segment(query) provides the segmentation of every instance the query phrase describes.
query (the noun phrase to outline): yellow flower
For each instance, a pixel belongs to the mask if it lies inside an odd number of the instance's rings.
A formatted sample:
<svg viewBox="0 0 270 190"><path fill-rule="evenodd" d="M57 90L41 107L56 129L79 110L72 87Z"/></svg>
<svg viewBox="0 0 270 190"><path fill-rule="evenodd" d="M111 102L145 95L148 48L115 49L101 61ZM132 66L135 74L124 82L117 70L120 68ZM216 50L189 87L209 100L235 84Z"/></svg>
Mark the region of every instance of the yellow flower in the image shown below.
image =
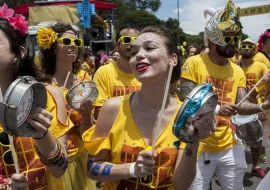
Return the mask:
<svg viewBox="0 0 270 190"><path fill-rule="evenodd" d="M37 32L37 43L39 48L43 48L44 50L49 49L50 49L51 45L56 42L57 37L57 33L54 32L52 28L40 28Z"/></svg>

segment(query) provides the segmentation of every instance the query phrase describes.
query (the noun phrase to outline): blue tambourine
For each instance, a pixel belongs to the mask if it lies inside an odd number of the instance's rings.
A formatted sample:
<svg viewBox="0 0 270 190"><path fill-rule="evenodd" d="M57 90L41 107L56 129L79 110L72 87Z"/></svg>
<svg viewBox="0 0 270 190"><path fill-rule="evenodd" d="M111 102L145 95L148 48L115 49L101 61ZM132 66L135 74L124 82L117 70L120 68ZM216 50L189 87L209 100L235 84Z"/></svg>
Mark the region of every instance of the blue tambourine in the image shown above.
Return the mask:
<svg viewBox="0 0 270 190"><path fill-rule="evenodd" d="M197 130L193 130L195 129L191 121L196 120L197 117L202 114L214 112L218 103L218 96L214 93L211 85L206 83L202 83L204 84L199 85L191 91L191 92L186 98L181 107L173 124L173 133L176 137L185 142L192 142L197 139L198 134Z"/></svg>

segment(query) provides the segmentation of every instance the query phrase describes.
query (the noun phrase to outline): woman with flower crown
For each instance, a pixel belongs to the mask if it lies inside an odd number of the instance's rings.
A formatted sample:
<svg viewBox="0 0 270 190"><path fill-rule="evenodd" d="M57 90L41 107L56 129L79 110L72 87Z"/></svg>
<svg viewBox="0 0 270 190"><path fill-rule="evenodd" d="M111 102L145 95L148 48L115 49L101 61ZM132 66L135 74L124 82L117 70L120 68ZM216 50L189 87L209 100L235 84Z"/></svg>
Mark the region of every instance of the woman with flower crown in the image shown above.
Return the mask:
<svg viewBox="0 0 270 190"><path fill-rule="evenodd" d="M62 185L60 177L65 173L68 164L67 155L67 133L73 125L66 115L65 101L60 90L52 85L46 85L48 102L46 108L46 110L40 107L33 111L26 120L32 127L36 129L35 138L29 137L14 137L13 140L14 147L17 157L16 161L12 159L11 152L12 147L9 142L7 134L0 125L0 164L1 184L0 189L34 189L45 190L64 189ZM32 76L38 81L43 82L48 81L38 69L34 62L34 49L27 35L28 23L22 15L18 15L14 16L14 11L9 9L5 3L0 9L0 84L2 93L4 94L13 81L19 76ZM18 162L18 165L20 174L15 174L15 166L14 162ZM10 181L7 179L11 177Z"/></svg>
<svg viewBox="0 0 270 190"><path fill-rule="evenodd" d="M68 24L58 23L46 28L41 28L37 33L37 42L40 49L40 59L41 67L44 72L50 79L50 83L62 90L64 97L70 88L79 81L90 80L89 76L85 71L81 70L81 64L79 60L80 50L83 41L77 37L78 31L72 26ZM80 110L74 110L70 109L70 118L75 127L68 133L68 157L69 165L65 174L62 178L66 189L91 190L95 189L95 183L86 177L85 163L87 159L87 153L84 147L84 145L81 139L81 134L92 126L91 112L92 108L92 104L89 100L82 103Z"/></svg>

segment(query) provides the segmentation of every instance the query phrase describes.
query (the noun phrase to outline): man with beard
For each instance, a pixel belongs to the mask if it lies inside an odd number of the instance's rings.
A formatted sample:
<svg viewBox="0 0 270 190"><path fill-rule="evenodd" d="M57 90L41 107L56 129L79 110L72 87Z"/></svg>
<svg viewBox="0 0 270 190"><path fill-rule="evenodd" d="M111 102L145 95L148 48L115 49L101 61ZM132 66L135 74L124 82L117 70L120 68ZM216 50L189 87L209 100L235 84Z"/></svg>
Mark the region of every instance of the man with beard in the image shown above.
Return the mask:
<svg viewBox="0 0 270 190"><path fill-rule="evenodd" d="M131 56L130 46L139 34L139 30L136 26L126 25L120 28L116 34L116 45L115 49L119 52L120 56L118 60L114 62L107 64L99 68L96 72L94 76L94 81L98 86L99 95L94 104L95 106L94 116L96 120L97 119L100 109L107 99L117 96L120 96L134 92L140 89L141 84L134 76L129 65L129 60Z"/></svg>
<svg viewBox="0 0 270 190"><path fill-rule="evenodd" d="M219 104L216 109L217 119L217 127L215 132L207 138L200 141L200 145L198 154L197 171L196 176L190 188L192 190L207 190L212 177L216 174L222 189L231 190L240 190L244 189L243 184L243 178L246 170L246 166L244 148L240 141L238 141L230 125L230 117L235 114L248 115L260 112L264 109L269 109L268 101L260 105L250 103L246 100L238 106L236 105L246 94L246 79L243 70L237 65L227 59L234 56L242 31L242 27L239 19L238 10L231 0L228 0L225 8L217 11L212 8L205 9L205 16L211 15L210 20L206 23L205 32L205 45L209 47L210 51L206 54L202 54L188 58L182 69L182 75L180 89L180 98L182 102L195 86L204 83L210 83L218 96Z"/></svg>
<svg viewBox="0 0 270 190"><path fill-rule="evenodd" d="M264 63L269 69L270 67L270 29L268 29L261 35L258 41L258 50L257 54L253 57L253 60Z"/></svg>
<svg viewBox="0 0 270 190"><path fill-rule="evenodd" d="M268 71L268 69L266 65L260 62L257 62L253 60L252 59L255 53L255 43L249 38L241 42L240 49L240 53L242 56L241 64L240 64L244 72L246 77L247 87L247 91L251 90L254 86ZM251 173L256 176L262 178L265 176L265 172L258 166L258 162L260 154L261 146L261 141L257 142L259 143L251 144L250 146L252 157L252 161L253 165ZM256 87L254 91L250 94L249 99L250 102L256 104L261 103L264 99L265 101L265 81L263 81ZM266 117L263 115L267 115L264 113L260 113L262 122L264 123ZM266 124L265 128L268 128L267 124ZM259 94L259 99L257 99L257 98Z"/></svg>

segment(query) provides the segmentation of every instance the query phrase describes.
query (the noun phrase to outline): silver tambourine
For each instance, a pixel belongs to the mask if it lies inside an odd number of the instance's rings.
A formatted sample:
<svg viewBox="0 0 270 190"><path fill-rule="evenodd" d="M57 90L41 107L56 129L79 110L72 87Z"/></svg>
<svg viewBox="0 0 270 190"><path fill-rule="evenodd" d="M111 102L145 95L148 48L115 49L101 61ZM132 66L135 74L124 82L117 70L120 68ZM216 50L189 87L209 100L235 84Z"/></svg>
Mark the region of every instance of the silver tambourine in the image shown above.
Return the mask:
<svg viewBox="0 0 270 190"><path fill-rule="evenodd" d="M8 89L5 94L2 103L0 103L0 121L2 125L5 132L13 136L30 137L35 137L35 129L29 125L26 121L31 111L37 109L35 108L41 107L45 109L47 104L47 92L45 86L41 83L36 81L33 77L29 76L20 77L13 82Z"/></svg>
<svg viewBox="0 0 270 190"><path fill-rule="evenodd" d="M67 102L71 108L76 109L80 109L81 103L82 101L89 100L92 102L94 102L98 96L98 91L97 86L93 81L89 80L90 81L83 81L76 84L71 88L69 90L65 97Z"/></svg>
<svg viewBox="0 0 270 190"><path fill-rule="evenodd" d="M218 96L214 93L212 88L210 84L205 83L200 85L193 89L189 95L186 98L178 113L173 125L173 134L178 138L183 140L184 141L190 142L194 141L197 137L197 132L192 124L193 120L195 120L199 115L207 113L214 113L216 107L218 103Z"/></svg>

